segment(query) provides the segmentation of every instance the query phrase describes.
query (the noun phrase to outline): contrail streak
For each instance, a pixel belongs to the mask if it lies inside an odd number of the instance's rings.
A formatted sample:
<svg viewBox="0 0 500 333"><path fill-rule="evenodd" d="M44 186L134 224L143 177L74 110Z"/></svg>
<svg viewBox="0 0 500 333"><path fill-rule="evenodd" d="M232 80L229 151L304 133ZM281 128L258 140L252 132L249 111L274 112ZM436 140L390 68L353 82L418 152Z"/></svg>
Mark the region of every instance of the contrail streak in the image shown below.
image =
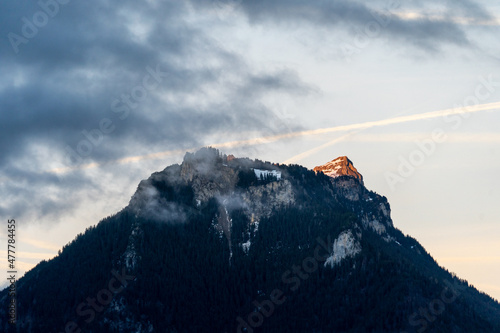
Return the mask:
<svg viewBox="0 0 500 333"><path fill-rule="evenodd" d="M397 117L384 120L350 125L342 126L346 130L352 130L357 129L358 131L374 127L385 126L393 124L402 123L448 116L448 115L473 113L483 111L500 109L500 102L495 102L497 103L483 104L469 107L448 109L420 114L414 115ZM296 162L317 152L325 148L333 145L341 141L343 141L350 135L348 134L330 141L320 146L294 156L285 161L284 164Z"/></svg>
<svg viewBox="0 0 500 333"><path fill-rule="evenodd" d="M319 129L293 132L256 138L243 140L232 141L207 145L216 148L226 148L266 144L286 139L332 133L359 130L404 123L428 119L432 119L457 114L464 114L495 110L500 109L500 102L497 102L460 108L453 108L406 116L402 116L381 120ZM72 170L93 168L112 163L116 163L121 164L135 162L148 159L156 159L179 154L182 154L186 150L172 150L167 151L130 157L119 159L111 162L101 163L92 163L71 167L65 167L48 170L52 173L64 173ZM324 145L330 145L336 142L332 141Z"/></svg>
<svg viewBox="0 0 500 333"><path fill-rule="evenodd" d="M334 145L339 142L343 141L354 134L359 131L355 131L357 132L349 133L347 134L327 142L326 143L312 149L294 156L290 158L283 162L283 164L289 164L296 163L296 162L328 147Z"/></svg>

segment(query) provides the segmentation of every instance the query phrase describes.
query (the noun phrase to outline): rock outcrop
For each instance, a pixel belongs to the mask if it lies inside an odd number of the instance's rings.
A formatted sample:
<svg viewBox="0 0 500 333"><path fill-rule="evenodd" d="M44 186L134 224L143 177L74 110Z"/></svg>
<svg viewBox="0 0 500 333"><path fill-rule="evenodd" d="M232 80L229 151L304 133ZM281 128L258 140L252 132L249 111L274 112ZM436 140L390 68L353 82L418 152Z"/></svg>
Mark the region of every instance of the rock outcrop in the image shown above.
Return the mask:
<svg viewBox="0 0 500 333"><path fill-rule="evenodd" d="M357 170L347 156L341 156L323 165L315 167L313 170L317 172L322 172L326 175L335 178L341 176L350 176L360 181L361 184L363 184L363 178L361 174Z"/></svg>

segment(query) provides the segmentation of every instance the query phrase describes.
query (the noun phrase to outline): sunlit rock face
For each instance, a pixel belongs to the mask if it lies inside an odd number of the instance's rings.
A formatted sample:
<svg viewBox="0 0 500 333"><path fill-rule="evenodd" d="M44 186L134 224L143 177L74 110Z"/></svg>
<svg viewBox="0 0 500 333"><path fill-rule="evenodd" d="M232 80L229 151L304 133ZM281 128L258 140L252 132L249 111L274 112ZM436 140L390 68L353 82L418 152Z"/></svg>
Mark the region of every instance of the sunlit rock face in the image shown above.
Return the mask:
<svg viewBox="0 0 500 333"><path fill-rule="evenodd" d="M335 178L341 176L349 176L353 177L359 180L363 185L363 178L361 174L357 170L347 156L341 156L323 165L315 167L314 171L318 172L322 172L326 175Z"/></svg>

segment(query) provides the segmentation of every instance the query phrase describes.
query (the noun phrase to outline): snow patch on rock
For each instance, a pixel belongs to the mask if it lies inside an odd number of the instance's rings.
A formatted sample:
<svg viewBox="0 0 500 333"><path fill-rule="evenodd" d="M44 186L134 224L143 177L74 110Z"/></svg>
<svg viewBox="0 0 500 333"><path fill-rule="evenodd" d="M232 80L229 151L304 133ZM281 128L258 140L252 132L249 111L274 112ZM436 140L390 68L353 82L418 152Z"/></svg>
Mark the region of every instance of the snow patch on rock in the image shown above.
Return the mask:
<svg viewBox="0 0 500 333"><path fill-rule="evenodd" d="M348 257L352 257L361 252L361 246L359 242L355 238L351 230L348 230L341 233L338 238L334 240L332 256L328 257L324 264L325 267L330 266L331 268L340 263L344 259Z"/></svg>
<svg viewBox="0 0 500 333"><path fill-rule="evenodd" d="M130 234L126 250L123 254L121 259L124 263L124 264L128 271L132 271L138 266L138 262L141 258L137 253L136 248L136 244L140 238L144 234L138 223L135 223L132 228L131 234Z"/></svg>
<svg viewBox="0 0 500 333"><path fill-rule="evenodd" d="M375 219L371 220L365 215L362 219L362 223L364 228L366 229L370 228L371 229L379 235L384 235L387 231L386 226L382 224L382 223Z"/></svg>
<svg viewBox="0 0 500 333"><path fill-rule="evenodd" d="M258 180L263 179L264 179L269 176L274 177L278 180L281 180L282 176L282 174L280 171L274 170L268 170L254 169L254 172Z"/></svg>
<svg viewBox="0 0 500 333"><path fill-rule="evenodd" d="M251 240L249 239L248 241L242 244L241 243L242 248L245 253L245 254L249 254L248 253L250 249L251 244Z"/></svg>

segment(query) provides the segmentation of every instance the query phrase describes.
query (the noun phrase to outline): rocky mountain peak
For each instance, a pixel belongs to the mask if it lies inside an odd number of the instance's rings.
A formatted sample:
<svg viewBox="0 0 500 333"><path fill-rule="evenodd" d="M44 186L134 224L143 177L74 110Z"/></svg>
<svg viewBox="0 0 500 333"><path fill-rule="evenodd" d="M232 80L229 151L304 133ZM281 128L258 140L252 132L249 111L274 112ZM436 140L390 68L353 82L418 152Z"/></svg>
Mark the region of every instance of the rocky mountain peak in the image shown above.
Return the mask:
<svg viewBox="0 0 500 333"><path fill-rule="evenodd" d="M363 185L363 178L361 174L357 170L354 166L351 160L346 156L341 156L323 165L315 167L314 170L316 172L322 172L326 175L335 178L341 176L350 176L355 178L359 180Z"/></svg>

